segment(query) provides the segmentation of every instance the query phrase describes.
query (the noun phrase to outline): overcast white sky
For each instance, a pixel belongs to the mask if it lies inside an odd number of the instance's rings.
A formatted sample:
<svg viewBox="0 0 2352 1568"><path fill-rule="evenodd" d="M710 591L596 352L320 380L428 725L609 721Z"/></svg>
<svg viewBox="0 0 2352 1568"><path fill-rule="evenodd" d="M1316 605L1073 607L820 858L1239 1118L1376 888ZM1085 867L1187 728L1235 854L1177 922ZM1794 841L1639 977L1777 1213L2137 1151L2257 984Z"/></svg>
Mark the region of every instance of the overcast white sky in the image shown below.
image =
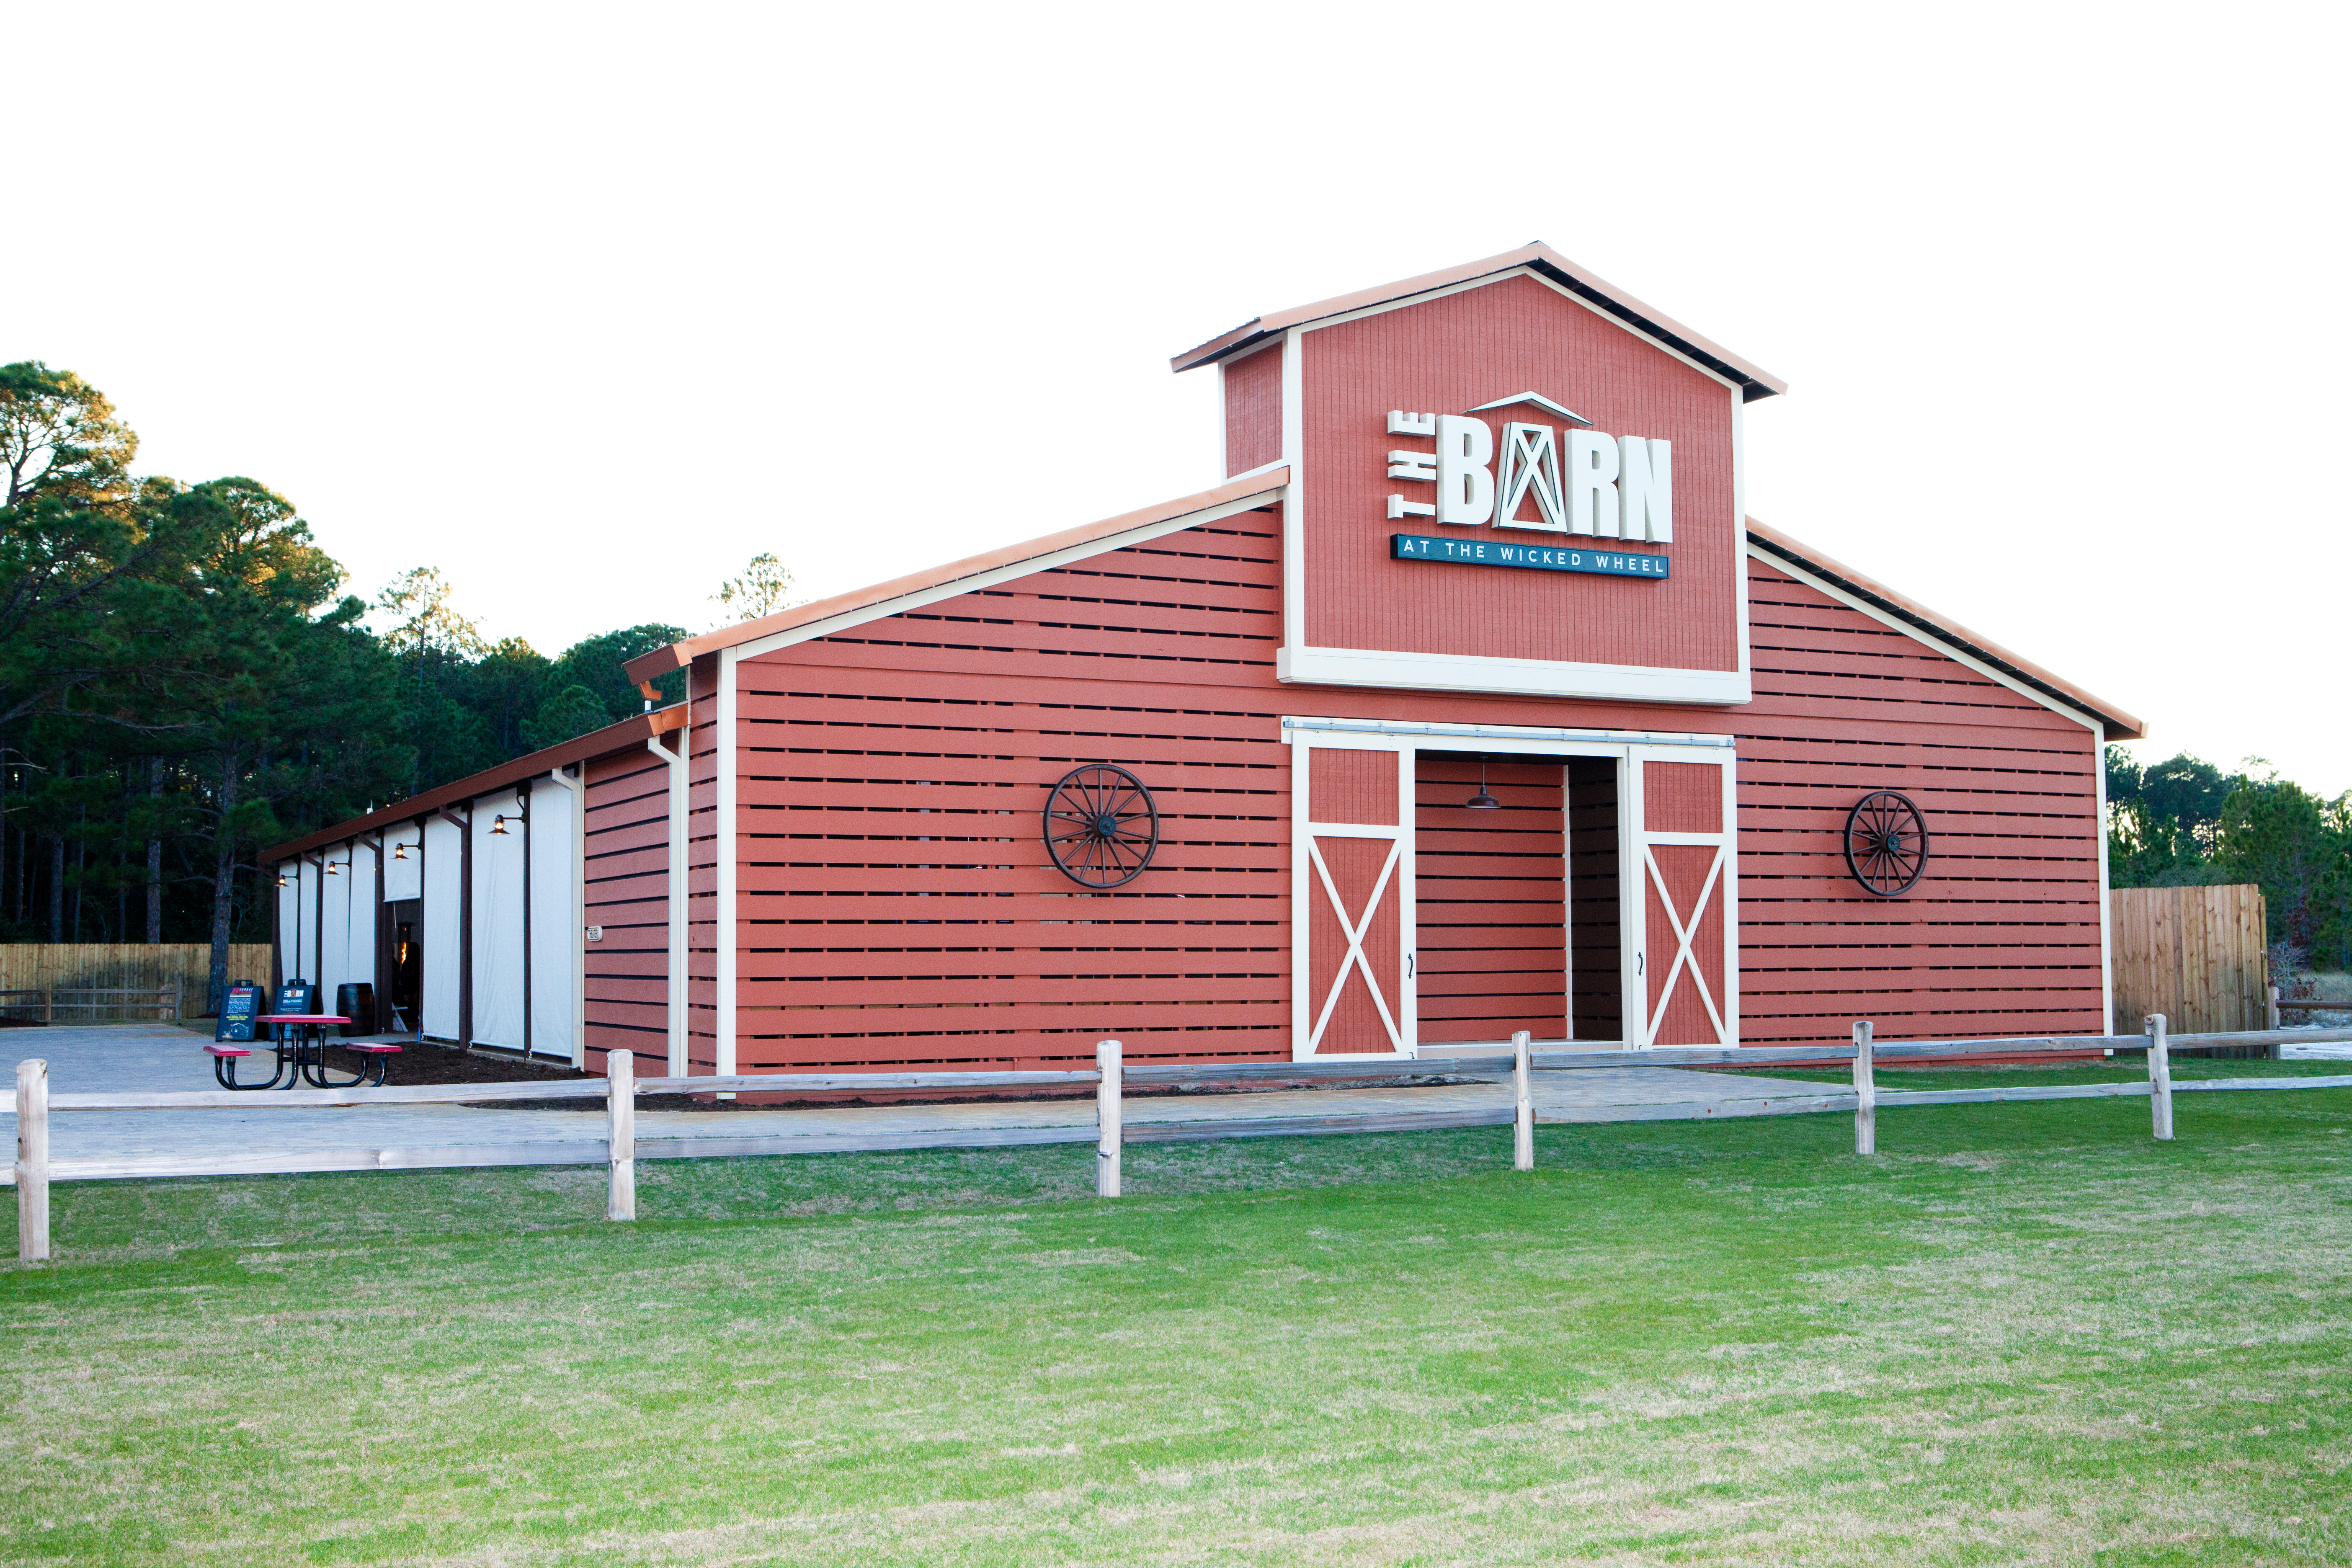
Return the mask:
<svg viewBox="0 0 2352 1568"><path fill-rule="evenodd" d="M2345 7L1417 5L1234 6L14 7L5 27L10 118L21 130L0 272L0 356L77 369L105 390L143 437L142 468L189 480L246 473L292 497L365 595L412 564L439 564L488 629L554 651L585 635L647 620L707 626L717 584L772 550L818 595L1215 483L1213 374L1171 374L1166 357L1257 314L1541 240L1792 384L1749 412L1750 510L2150 721L2141 755L2262 756L2329 795L2352 785L2347 677Z"/></svg>

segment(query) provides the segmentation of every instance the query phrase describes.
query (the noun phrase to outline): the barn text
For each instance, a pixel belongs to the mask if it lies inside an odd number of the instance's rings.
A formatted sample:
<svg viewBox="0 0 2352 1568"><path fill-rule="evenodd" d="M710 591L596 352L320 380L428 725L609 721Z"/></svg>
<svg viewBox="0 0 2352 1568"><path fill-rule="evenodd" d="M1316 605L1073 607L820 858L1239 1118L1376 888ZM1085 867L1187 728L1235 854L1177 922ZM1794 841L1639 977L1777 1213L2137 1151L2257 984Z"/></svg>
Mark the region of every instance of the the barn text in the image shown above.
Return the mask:
<svg viewBox="0 0 2352 1568"><path fill-rule="evenodd" d="M1388 415L1387 434L1426 438L1432 450L1397 449L1387 452L1387 478L1433 486L1433 499L1424 502L1397 492L1387 498L1390 520L1418 516L1455 526L1495 526L1664 543L1673 541L1671 443L1570 426L1563 435L1551 425L1513 420L1503 423L1499 448L1494 426L1475 416L1393 411Z"/></svg>

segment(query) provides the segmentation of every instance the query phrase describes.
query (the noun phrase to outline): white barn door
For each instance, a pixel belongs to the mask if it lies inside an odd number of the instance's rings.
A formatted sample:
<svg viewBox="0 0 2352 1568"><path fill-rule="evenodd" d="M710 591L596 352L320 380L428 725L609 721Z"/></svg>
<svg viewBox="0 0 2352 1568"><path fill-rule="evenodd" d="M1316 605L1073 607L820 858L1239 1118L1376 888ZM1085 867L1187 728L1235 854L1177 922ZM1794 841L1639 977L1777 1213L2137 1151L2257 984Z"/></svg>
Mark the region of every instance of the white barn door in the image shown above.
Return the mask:
<svg viewBox="0 0 2352 1568"><path fill-rule="evenodd" d="M1326 743L1301 736L1293 741L1292 927L1294 948L1294 1058L1366 1054L1412 1056L1416 1035L1413 982L1413 859L1410 813L1412 751L1380 741L1370 746Z"/></svg>
<svg viewBox="0 0 2352 1568"><path fill-rule="evenodd" d="M1738 1041L1735 759L1727 749L1637 745L1630 749L1624 816L1630 848L1622 884L1630 942L1624 987L1629 1031L1635 1046L1734 1046Z"/></svg>

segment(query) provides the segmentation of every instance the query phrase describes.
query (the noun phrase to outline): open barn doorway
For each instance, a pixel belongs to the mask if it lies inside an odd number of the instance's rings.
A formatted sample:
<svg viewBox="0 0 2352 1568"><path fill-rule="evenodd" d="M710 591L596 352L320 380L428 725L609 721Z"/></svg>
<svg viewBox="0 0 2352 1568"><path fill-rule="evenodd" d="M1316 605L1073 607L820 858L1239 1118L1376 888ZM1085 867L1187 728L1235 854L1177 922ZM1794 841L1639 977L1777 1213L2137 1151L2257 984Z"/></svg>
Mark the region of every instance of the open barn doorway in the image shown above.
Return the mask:
<svg viewBox="0 0 2352 1568"><path fill-rule="evenodd" d="M1541 1044L1622 1042L1624 1038L1617 757L1537 756L1423 750L1414 759L1414 890L1418 1042L1422 1049L1507 1041L1515 1030L1528 1029Z"/></svg>

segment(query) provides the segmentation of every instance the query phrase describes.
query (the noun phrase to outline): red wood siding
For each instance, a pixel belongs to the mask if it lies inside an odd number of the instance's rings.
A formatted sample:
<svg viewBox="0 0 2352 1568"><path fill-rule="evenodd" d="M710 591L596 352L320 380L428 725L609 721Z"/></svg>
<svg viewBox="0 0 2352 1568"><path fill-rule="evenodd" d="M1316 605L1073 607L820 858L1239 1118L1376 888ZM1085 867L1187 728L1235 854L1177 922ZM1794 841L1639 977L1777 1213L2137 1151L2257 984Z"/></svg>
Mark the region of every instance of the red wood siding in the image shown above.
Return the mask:
<svg viewBox="0 0 2352 1568"><path fill-rule="evenodd" d="M1308 555L1306 641L1315 646L1712 670L1738 668L1737 597L1745 544L1732 491L1732 390L1533 279L1516 278L1315 331L1302 336L1304 530ZM1643 581L1391 559L1389 535L1399 531L1552 544L1565 536L1525 530L1448 530L1425 518L1389 521L1386 496L1430 502L1433 486L1386 478L1391 448L1428 449L1426 439L1388 435L1388 410L1453 414L1528 390L1557 399L1608 433L1672 441L1675 532L1670 579ZM1480 414L1497 433L1513 418L1563 427L1560 420L1525 406Z"/></svg>
<svg viewBox="0 0 2352 1568"><path fill-rule="evenodd" d="M1506 1040L1514 1030L1528 1028L1540 1040L1567 1038L1566 846L1562 762L1489 762L1484 770L1487 790L1503 804L1493 811L1468 811L1464 805L1478 789L1482 767L1475 759L1424 754L1416 758L1416 898L1419 1033L1423 1043ZM1613 964L1615 918L1610 920Z"/></svg>
<svg viewBox="0 0 2352 1568"><path fill-rule="evenodd" d="M1323 749L1317 752L1309 776L1309 820L1320 824L1393 826L1399 825L1399 767L1394 752Z"/></svg>
<svg viewBox="0 0 2352 1568"><path fill-rule="evenodd" d="M1715 764L1649 761L1643 767L1643 816L1646 831L1664 833L1717 833L1722 831L1723 798L1722 769Z"/></svg>
<svg viewBox="0 0 2352 1568"><path fill-rule="evenodd" d="M2095 742L2088 731L1762 564L1752 564L1759 700L1734 710L1281 687L1272 673L1280 602L1276 516L1256 511L745 660L740 667L740 1067L1026 1066L1088 1061L1097 1038L1120 1037L1136 1058L1286 1058L1291 1046L1290 749L1279 741L1284 713L1738 734L1744 1038L1843 1039L1853 1016L1872 1016L1885 1037L2099 1028ZM1134 769L1158 797L1164 839L1151 869L1125 889L1090 893L1055 872L1042 849L1039 815L1052 784L1073 766L1106 760ZM1612 879L1594 874L1613 848L1614 775L1571 764L1569 808L1577 864L1578 1037L1616 1036ZM1873 900L1846 878L1837 846L1845 809L1870 788L1892 785L1920 799L1937 839L1927 882L1903 900ZM1426 1038L1484 1026L1478 984L1454 985L1423 969ZM1432 953L1502 952L1550 913L1496 942L1465 927L1433 942L1433 881L1415 936ZM710 875L709 721L696 728L698 879ZM709 926L700 928L697 1062L709 1061ZM1370 998L1343 992L1343 1040L1370 1038ZM1425 839L1424 877L1470 847ZM1556 874L1533 902L1557 911L1564 896ZM1466 797L1476 779L1465 772L1444 786ZM1489 770L1497 795L1522 782Z"/></svg>
<svg viewBox="0 0 2352 1568"><path fill-rule="evenodd" d="M1282 454L1282 368L1285 345L1276 343L1223 368L1226 475L1230 477L1280 460Z"/></svg>
<svg viewBox="0 0 2352 1568"><path fill-rule="evenodd" d="M2098 797L2099 741L2084 727L1762 563L1750 562L1750 621L1756 701L1738 711L1742 1038L1748 1043L1847 1039L1853 1018L1871 1017L1880 1038L2103 1032ZM1932 849L1925 878L1911 893L1891 900L1870 897L1849 877L1840 850L1846 812L1873 788L1902 789L1926 815Z"/></svg>
<svg viewBox="0 0 2352 1568"><path fill-rule="evenodd" d="M638 1056L660 1062L667 1058L667 765L642 749L585 763L585 922L603 927L603 941L584 945L588 1071L602 1073L605 1053L623 1045Z"/></svg>
<svg viewBox="0 0 2352 1568"><path fill-rule="evenodd" d="M1272 664L1279 612L1277 523L1253 512L741 663L740 1067L894 1066L915 1061L1003 1068L1090 1061L1097 1040L1119 1037L1134 1057L1265 1058L1289 1055L1289 769ZM1126 889L1090 892L1059 874L1043 850L1040 816L1052 784L1072 767L1105 760L1132 768L1155 793L1163 838L1150 870Z"/></svg>
<svg viewBox="0 0 2352 1568"><path fill-rule="evenodd" d="M717 951L717 659L708 656L695 663L688 677L693 721L684 734L688 756L688 902L689 908L688 1074L713 1074L718 1067L716 1028Z"/></svg>

